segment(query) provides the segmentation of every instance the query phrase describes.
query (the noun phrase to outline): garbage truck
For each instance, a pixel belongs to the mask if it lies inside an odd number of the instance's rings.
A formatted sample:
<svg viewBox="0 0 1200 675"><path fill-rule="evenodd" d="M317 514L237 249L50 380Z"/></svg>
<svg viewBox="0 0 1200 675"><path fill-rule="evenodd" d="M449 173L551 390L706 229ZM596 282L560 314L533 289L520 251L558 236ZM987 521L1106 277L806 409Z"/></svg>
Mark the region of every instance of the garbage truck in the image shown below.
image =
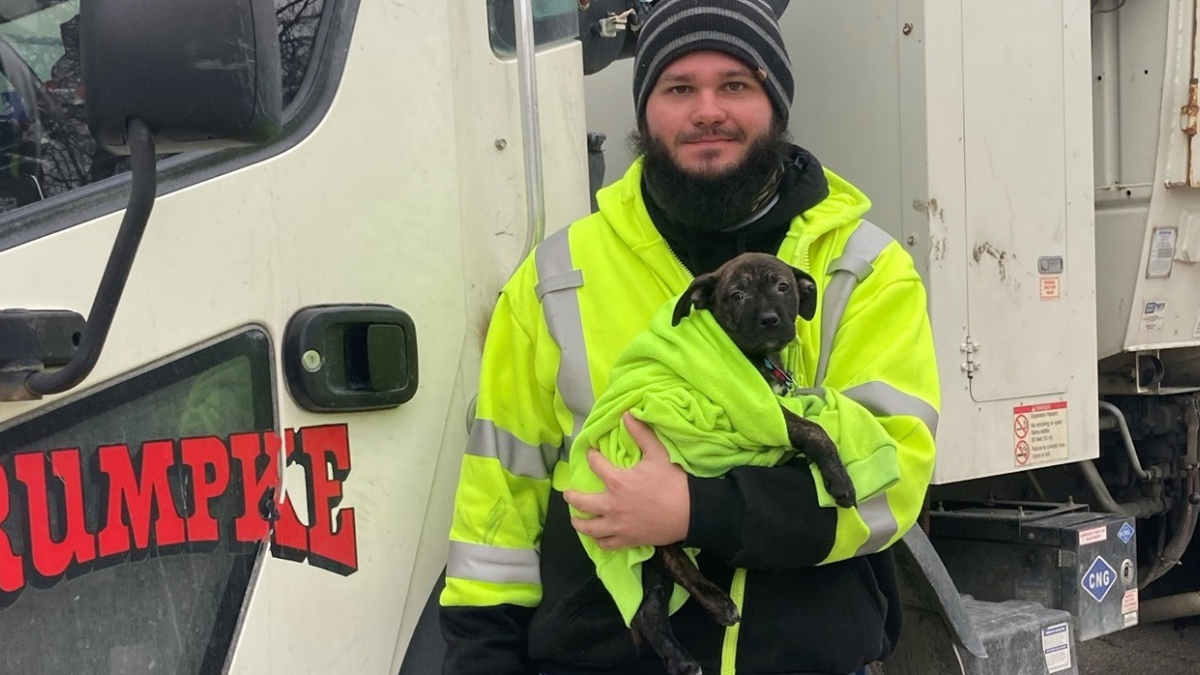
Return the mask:
<svg viewBox="0 0 1200 675"><path fill-rule="evenodd" d="M589 212L595 192L632 160L621 139L633 127L629 57L655 0L205 0L0 0L0 363L0 673L436 673L443 649L436 618L453 502L488 320L499 286L540 240ZM1200 122L1197 0L809 0L775 0L798 83L790 130L795 140L866 191L874 205L867 217L909 250L926 283L943 390L933 482L918 526L892 534L906 614L901 643L875 673L1078 673L1078 644L1142 624L1200 613L1194 533L1200 501L1200 152L1192 151Z"/></svg>

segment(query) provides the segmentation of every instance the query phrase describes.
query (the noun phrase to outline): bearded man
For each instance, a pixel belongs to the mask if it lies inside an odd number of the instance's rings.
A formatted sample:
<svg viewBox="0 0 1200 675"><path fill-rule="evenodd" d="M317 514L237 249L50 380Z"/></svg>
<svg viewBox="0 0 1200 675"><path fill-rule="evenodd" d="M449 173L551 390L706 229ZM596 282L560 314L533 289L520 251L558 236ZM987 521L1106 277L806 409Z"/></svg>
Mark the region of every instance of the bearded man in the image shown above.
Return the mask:
<svg viewBox="0 0 1200 675"><path fill-rule="evenodd" d="M640 154L623 178L597 193L599 211L550 236L515 272L498 299L486 342L474 422L457 493L440 619L448 647L443 673L450 675L662 675L663 665L651 648L636 645L578 538L582 533L606 548L681 543L696 550L703 575L729 591L741 610L741 623L724 629L692 601L670 617L674 633L708 673L847 675L888 657L899 636L901 616L891 546L914 524L925 498L934 459L939 386L924 287L909 255L888 234L862 219L871 203L860 191L789 140L787 129L794 84L789 59L773 11L761 0L661 0L640 31L632 89L639 124L631 139ZM789 374L852 473L896 476L873 492L859 488L859 506L842 509L822 498L819 479L803 458L781 466L737 468L721 478L692 478L672 462L651 428L626 415L626 426L644 454L640 464L618 470L593 451L587 459L606 491L584 495L567 490L567 451L608 379L613 362L660 308L680 295L694 278L747 251L771 253L817 279L819 304L814 320L797 325L800 357ZM838 419L865 411L876 429L843 428ZM568 504L591 518L572 518Z"/></svg>

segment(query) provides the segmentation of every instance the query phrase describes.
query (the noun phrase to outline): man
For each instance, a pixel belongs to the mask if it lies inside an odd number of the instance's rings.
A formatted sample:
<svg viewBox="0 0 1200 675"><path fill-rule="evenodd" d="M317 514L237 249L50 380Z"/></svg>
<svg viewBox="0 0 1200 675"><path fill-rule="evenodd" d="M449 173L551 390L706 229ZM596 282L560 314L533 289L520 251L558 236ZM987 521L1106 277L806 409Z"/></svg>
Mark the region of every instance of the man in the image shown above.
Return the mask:
<svg viewBox="0 0 1200 675"><path fill-rule="evenodd" d="M727 632L690 601L671 617L674 632L708 672L847 674L888 656L898 638L900 615L890 546L916 521L931 474L939 390L923 285L907 253L881 230L861 220L870 201L786 137L794 81L777 22L763 0L662 0L642 28L635 60L634 95L641 155L622 179L598 193L599 211L546 239L507 283L498 301L485 346L476 416L460 478L442 609L447 675L664 673L650 648L637 648L578 539L581 532L607 548L680 542L699 549L700 571L731 591L742 608L742 622ZM770 252L815 276L819 286L818 316L798 326L803 358L792 374L851 470L892 470L900 479L848 510L822 505L813 473L803 459L785 466L736 469L720 479L691 478L670 462L652 430L627 417L627 426L645 454L639 465L619 471L591 452L588 461L607 487L601 494L565 494L566 453L617 357L663 304L684 291L693 276L710 271L743 251ZM839 425L839 412L853 408L879 427L868 433ZM880 447L863 441L881 432L892 441ZM571 521L567 503L594 517Z"/></svg>

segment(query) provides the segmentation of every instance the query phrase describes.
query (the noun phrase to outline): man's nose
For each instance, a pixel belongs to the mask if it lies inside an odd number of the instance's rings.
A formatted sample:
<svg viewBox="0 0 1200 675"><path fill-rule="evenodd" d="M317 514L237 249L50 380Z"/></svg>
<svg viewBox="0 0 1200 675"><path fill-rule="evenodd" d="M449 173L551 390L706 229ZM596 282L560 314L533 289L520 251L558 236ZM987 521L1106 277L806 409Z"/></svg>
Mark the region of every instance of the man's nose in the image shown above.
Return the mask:
<svg viewBox="0 0 1200 675"><path fill-rule="evenodd" d="M771 310L760 313L758 320L759 326L766 328L778 325L780 320L778 313L772 310Z"/></svg>
<svg viewBox="0 0 1200 675"><path fill-rule="evenodd" d="M715 93L711 91L701 91L696 98L696 106L691 117L694 124L713 125L722 123L728 118L724 109Z"/></svg>

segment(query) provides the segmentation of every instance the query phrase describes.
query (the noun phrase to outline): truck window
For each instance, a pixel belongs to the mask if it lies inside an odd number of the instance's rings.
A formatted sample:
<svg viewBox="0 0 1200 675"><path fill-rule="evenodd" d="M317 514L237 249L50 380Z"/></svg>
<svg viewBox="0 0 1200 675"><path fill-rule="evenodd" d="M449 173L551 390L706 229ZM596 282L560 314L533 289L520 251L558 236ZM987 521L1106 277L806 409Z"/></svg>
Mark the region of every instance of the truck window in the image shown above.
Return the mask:
<svg viewBox="0 0 1200 675"><path fill-rule="evenodd" d="M61 406L0 427L0 644L4 645L2 672L53 675L144 673L217 674L223 671L256 561L265 548L262 542L238 543L228 535L244 507L239 464L222 456L231 435L274 429L272 365L268 337L260 328L251 328L113 383L88 391ZM165 518L175 522L177 544L159 525ZM207 513L193 520L201 493L207 494ZM86 563L63 549L71 549L89 549ZM104 533L120 513L116 539Z"/></svg>
<svg viewBox="0 0 1200 675"><path fill-rule="evenodd" d="M540 46L574 38L579 35L578 16L579 0L533 0L533 11L535 44ZM495 55L506 58L514 57L516 53L515 24L513 0L488 0L487 6L491 46Z"/></svg>
<svg viewBox="0 0 1200 675"><path fill-rule="evenodd" d="M112 155L94 143L87 129L79 54L78 12L80 0L0 0L0 214L128 171L128 158ZM327 0L274 0L279 26L285 108L297 97L315 51L317 31Z"/></svg>

